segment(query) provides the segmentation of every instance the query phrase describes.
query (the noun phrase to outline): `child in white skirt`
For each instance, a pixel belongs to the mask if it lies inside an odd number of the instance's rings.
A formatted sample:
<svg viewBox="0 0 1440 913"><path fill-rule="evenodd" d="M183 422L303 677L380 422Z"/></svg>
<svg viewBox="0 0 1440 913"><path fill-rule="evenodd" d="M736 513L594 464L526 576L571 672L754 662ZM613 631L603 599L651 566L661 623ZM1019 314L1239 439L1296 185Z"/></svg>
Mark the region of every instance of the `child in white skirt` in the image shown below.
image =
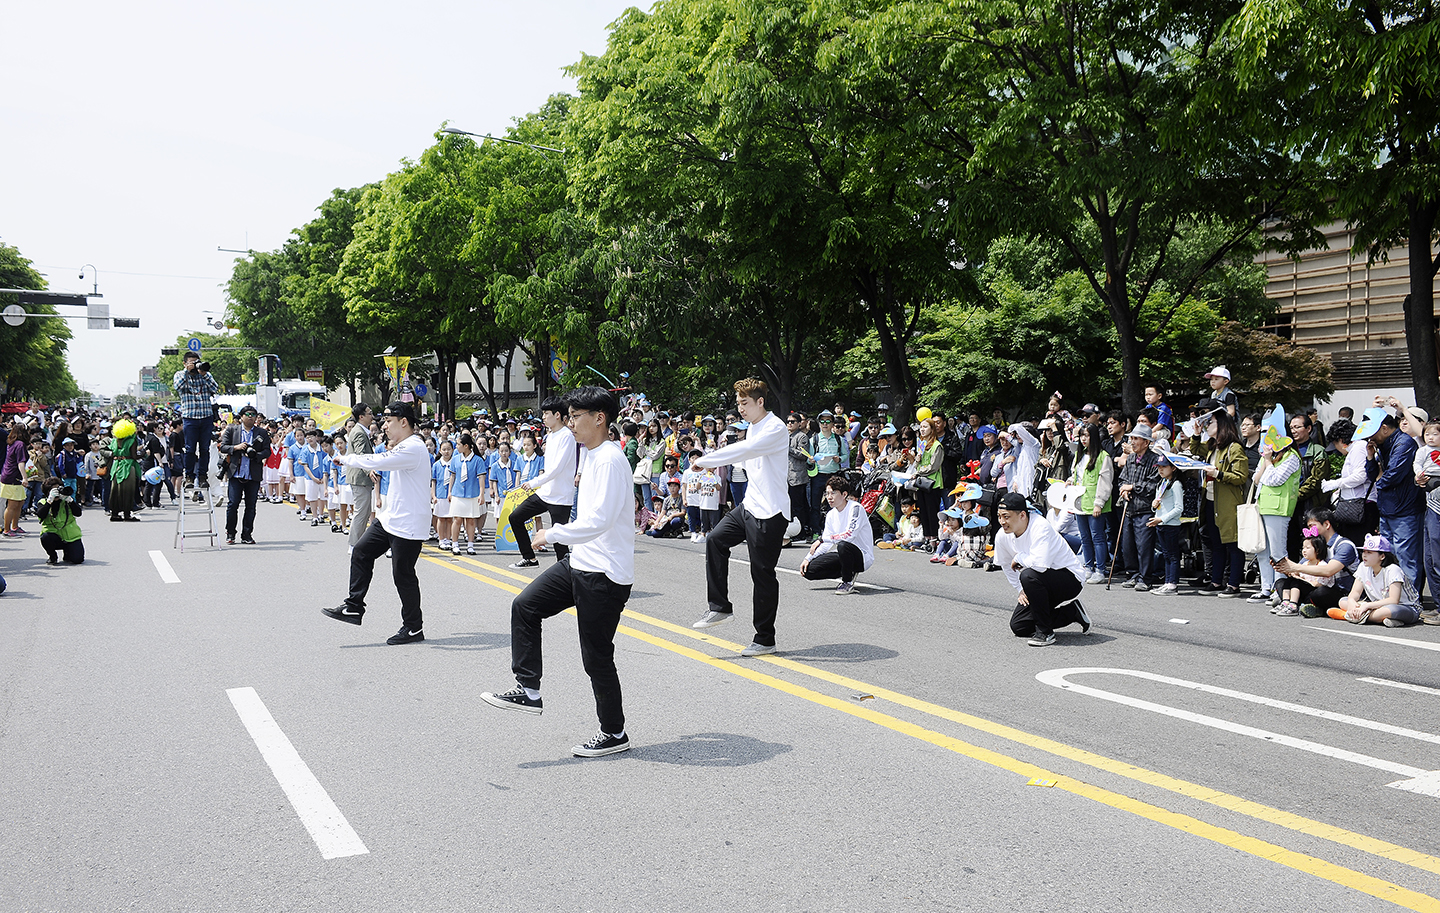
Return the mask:
<svg viewBox="0 0 1440 913"><path fill-rule="evenodd" d="M454 521L451 516L450 503L450 491L447 478L454 455L454 449L450 441L446 439L441 441L439 447L439 458L432 465L431 499L432 507L432 519L441 550L450 550L456 546L452 538Z"/></svg>

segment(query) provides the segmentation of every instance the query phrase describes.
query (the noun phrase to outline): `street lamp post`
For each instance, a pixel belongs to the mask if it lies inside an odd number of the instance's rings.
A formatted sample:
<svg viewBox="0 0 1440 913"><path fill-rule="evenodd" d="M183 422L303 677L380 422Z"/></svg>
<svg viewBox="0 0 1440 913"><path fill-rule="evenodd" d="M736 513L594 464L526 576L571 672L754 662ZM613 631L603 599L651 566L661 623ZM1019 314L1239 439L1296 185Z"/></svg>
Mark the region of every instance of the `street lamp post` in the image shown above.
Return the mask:
<svg viewBox="0 0 1440 913"><path fill-rule="evenodd" d="M517 145L539 150L558 153L563 155L565 150L551 147L528 143L503 137L497 137L487 134L474 133L447 126L441 128L440 132L448 134L468 136Z"/></svg>

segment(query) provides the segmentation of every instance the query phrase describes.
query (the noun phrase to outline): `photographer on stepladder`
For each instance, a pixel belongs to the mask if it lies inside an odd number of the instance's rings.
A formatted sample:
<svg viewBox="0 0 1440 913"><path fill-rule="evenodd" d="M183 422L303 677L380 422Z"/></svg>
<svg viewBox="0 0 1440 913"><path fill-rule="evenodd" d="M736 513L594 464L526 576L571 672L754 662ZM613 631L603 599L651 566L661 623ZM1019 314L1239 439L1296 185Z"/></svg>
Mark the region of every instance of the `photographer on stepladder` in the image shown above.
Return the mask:
<svg viewBox="0 0 1440 913"><path fill-rule="evenodd" d="M271 452L271 440L267 431L256 424L258 412L254 406L246 405L240 410L239 421L226 427L222 433L219 448L229 468L228 505L226 512L226 545L235 545L237 525L237 516L242 498L244 502L243 522L240 527L240 542L246 545L254 545L253 530L257 501L263 476L265 462Z"/></svg>
<svg viewBox="0 0 1440 913"><path fill-rule="evenodd" d="M201 360L198 352L187 351L184 356L184 367L174 375L172 386L180 401L180 412L183 422L185 453L185 488L190 488L198 484L202 488L209 488L208 474L214 419L213 397L218 391L218 383L209 372L210 364Z"/></svg>

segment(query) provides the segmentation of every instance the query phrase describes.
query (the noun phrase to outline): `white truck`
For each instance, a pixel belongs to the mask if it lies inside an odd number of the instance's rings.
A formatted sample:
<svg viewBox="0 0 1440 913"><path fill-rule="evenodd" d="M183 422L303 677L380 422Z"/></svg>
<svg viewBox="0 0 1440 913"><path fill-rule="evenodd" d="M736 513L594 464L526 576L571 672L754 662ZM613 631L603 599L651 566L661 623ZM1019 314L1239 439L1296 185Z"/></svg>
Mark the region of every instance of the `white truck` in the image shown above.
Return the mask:
<svg viewBox="0 0 1440 913"><path fill-rule="evenodd" d="M328 390L321 384L313 381L297 380L281 380L270 386L258 387L253 395L224 395L214 397L214 402L223 410L238 413L239 409L247 405L255 406L260 414L273 419L287 418L293 416L310 417L310 395L325 397Z"/></svg>

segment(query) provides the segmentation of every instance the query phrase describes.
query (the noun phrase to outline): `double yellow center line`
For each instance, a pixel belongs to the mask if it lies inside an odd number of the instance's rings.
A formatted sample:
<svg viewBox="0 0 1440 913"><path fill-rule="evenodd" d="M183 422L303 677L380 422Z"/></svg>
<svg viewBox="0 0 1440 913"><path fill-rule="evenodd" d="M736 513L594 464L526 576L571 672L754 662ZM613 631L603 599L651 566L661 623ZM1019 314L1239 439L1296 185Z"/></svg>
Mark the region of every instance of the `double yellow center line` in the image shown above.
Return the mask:
<svg viewBox="0 0 1440 913"><path fill-rule="evenodd" d="M779 656L758 657L743 664L709 655L694 648L621 624L620 633L732 674L1022 776L1056 781L1056 788L1361 892L1412 910L1440 913L1440 899L1263 840L1081 781L918 725L864 705L841 699L757 670L750 663L762 663L891 703L1043 752L1278 826L1434 874L1440 874L1440 858L1090 752L1070 745ZM472 558L437 558L448 553L427 547L425 560L515 595L522 589L500 578L526 583L532 579ZM733 653L742 649L741 645L627 609L625 618Z"/></svg>

